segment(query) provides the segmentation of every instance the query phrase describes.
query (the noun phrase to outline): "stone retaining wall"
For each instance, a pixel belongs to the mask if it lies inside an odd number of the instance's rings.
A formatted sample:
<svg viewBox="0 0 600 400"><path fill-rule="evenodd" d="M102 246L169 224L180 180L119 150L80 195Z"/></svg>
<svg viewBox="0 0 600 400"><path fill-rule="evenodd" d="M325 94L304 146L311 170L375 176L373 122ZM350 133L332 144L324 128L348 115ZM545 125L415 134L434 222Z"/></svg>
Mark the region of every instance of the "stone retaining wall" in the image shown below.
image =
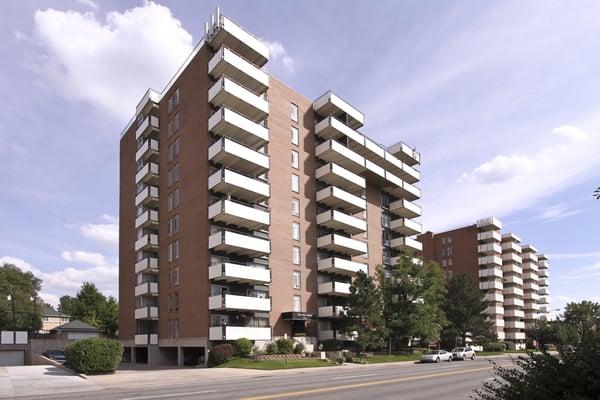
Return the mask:
<svg viewBox="0 0 600 400"><path fill-rule="evenodd" d="M257 354L259 355L255 355L251 356L251 358L258 361L269 360L296 360L301 359L304 357L300 354L271 354L273 355L265 354Z"/></svg>

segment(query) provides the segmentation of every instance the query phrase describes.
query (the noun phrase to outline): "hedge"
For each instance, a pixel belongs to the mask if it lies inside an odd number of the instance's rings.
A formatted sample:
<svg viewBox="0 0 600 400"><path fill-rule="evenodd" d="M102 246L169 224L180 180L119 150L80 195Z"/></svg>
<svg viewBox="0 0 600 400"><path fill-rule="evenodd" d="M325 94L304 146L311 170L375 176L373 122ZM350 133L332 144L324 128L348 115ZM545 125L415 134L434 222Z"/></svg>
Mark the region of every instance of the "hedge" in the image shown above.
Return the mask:
<svg viewBox="0 0 600 400"><path fill-rule="evenodd" d="M208 360L209 366L214 366L222 364L228 361L233 358L234 350L232 345L227 343L222 344L214 345L209 353L209 358Z"/></svg>
<svg viewBox="0 0 600 400"><path fill-rule="evenodd" d="M294 342L292 339L288 338L282 338L277 340L276 339L277 348L279 353L284 354L289 354L293 353L294 346Z"/></svg>
<svg viewBox="0 0 600 400"><path fill-rule="evenodd" d="M89 338L76 341L65 349L65 365L78 373L93 374L110 372L114 371L121 361L123 352L123 345L118 341L113 339L99 338Z"/></svg>
<svg viewBox="0 0 600 400"><path fill-rule="evenodd" d="M253 345L251 341L249 339L245 338L241 338L236 340L235 345L237 353L240 357L248 357L252 351Z"/></svg>
<svg viewBox="0 0 600 400"><path fill-rule="evenodd" d="M490 343L483 346L484 350L484 351L491 352L502 352L506 350L506 344L501 342L497 342L493 343Z"/></svg>

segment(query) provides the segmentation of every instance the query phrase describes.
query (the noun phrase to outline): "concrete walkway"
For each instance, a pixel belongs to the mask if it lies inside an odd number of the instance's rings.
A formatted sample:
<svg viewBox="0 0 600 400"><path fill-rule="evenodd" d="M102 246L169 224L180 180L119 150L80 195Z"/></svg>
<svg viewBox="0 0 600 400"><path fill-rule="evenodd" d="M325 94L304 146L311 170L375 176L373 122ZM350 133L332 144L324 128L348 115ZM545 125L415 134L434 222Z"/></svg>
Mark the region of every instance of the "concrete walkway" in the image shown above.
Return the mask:
<svg viewBox="0 0 600 400"><path fill-rule="evenodd" d="M0 398L8 398L22 396L28 396L65 393L97 390L101 388L91 381L79 377L62 368L44 365L42 366L22 366L0 367Z"/></svg>

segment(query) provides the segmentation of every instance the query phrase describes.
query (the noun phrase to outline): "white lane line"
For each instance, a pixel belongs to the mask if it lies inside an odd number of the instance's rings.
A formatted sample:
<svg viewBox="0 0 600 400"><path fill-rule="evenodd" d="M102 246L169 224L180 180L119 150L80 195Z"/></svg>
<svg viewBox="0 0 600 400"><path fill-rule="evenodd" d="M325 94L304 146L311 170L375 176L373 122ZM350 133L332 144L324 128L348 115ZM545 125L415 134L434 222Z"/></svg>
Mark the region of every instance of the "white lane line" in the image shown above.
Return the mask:
<svg viewBox="0 0 600 400"><path fill-rule="evenodd" d="M202 394L216 392L216 390L207 390L203 391L190 392L182 393L167 394L161 395L156 395L137 397L125 398L121 400L136 400L151 399L162 398L173 397L191 395Z"/></svg>
<svg viewBox="0 0 600 400"><path fill-rule="evenodd" d="M332 380L339 380L356 378L374 376L378 374L363 374L361 375L348 376L333 378L330 379Z"/></svg>

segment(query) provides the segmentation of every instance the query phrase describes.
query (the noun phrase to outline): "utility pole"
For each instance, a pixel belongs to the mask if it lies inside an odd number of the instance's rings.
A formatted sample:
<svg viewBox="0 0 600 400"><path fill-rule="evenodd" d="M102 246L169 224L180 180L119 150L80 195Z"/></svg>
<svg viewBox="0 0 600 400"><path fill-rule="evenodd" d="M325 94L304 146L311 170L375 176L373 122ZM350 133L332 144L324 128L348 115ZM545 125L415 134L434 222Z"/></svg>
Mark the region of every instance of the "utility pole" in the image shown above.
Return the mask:
<svg viewBox="0 0 600 400"><path fill-rule="evenodd" d="M13 339L13 343L17 342L16 341L16 320L15 309L14 298L15 297L10 294L8 294L7 299L10 303L11 301L12 321Z"/></svg>

